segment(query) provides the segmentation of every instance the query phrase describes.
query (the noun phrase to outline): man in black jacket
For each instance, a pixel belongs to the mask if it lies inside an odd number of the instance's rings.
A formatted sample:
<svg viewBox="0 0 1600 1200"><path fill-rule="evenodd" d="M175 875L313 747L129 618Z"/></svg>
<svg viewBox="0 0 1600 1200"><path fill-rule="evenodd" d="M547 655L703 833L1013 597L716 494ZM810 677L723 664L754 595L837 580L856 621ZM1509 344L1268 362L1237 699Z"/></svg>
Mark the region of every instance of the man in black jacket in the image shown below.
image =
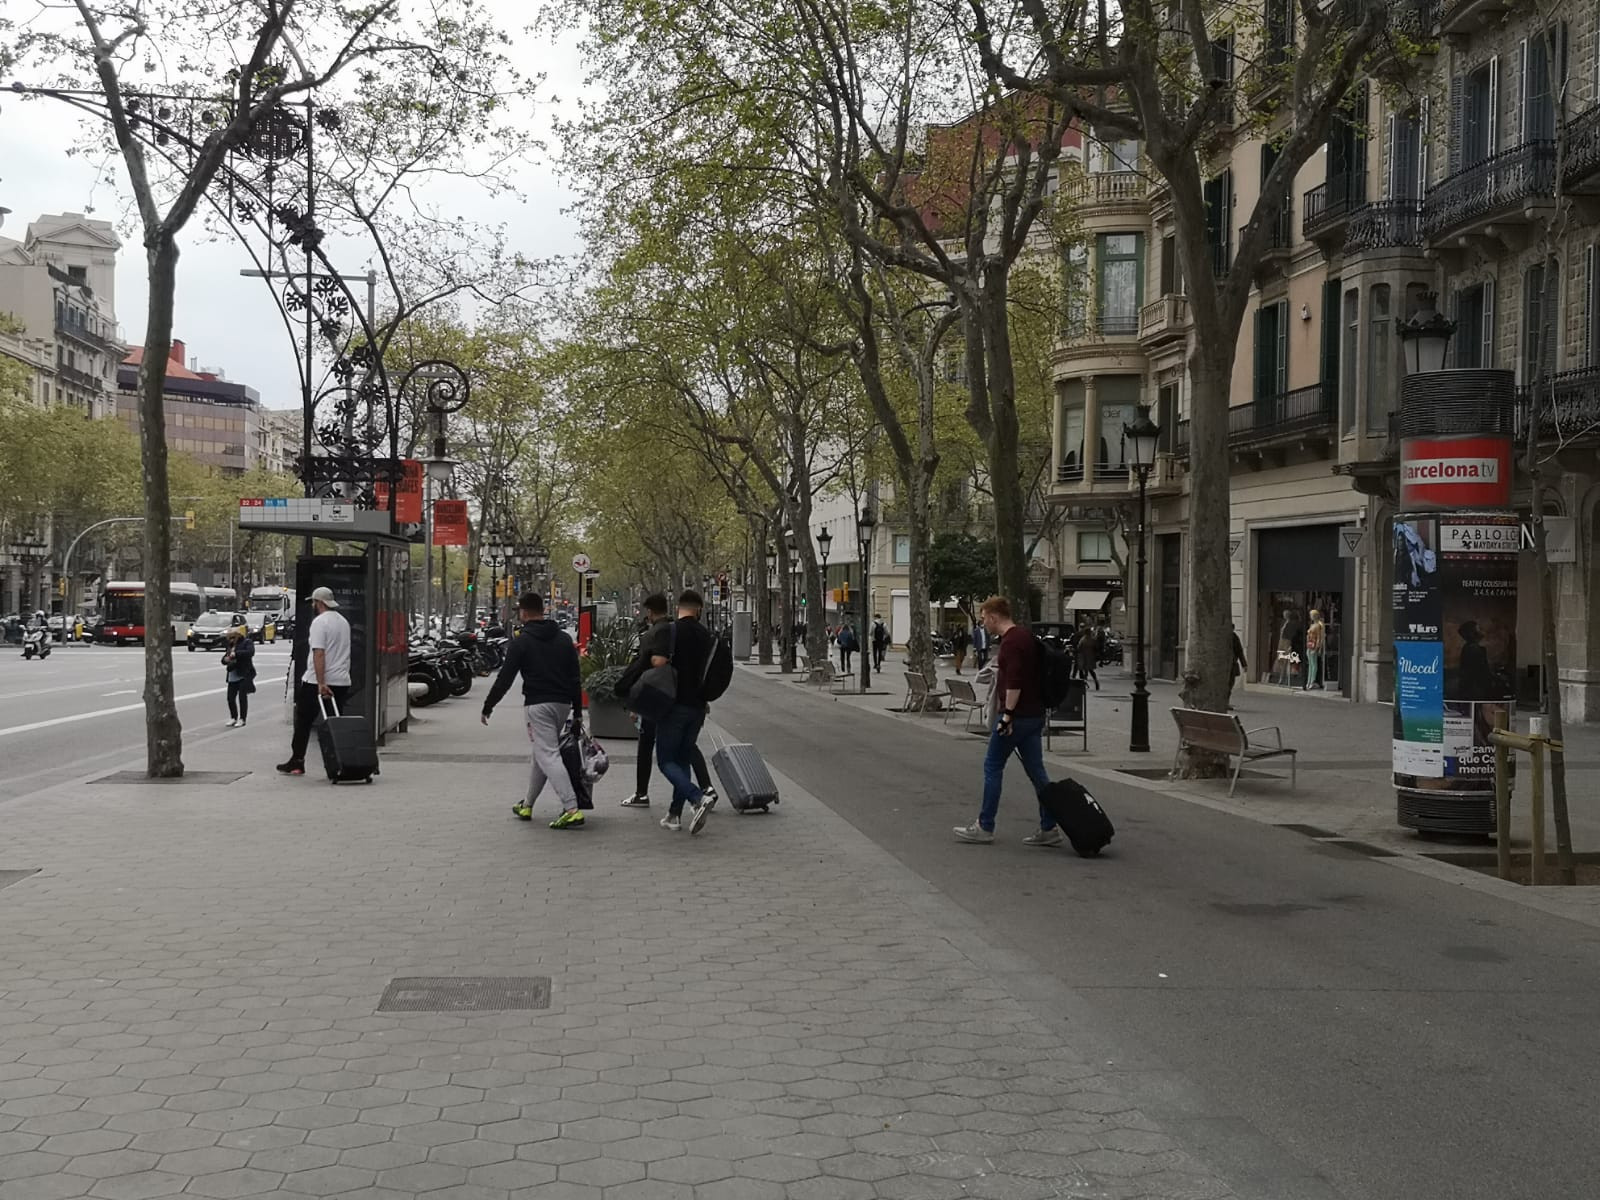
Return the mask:
<svg viewBox="0 0 1600 1200"><path fill-rule="evenodd" d="M697 834L704 828L711 806L701 788L697 787L692 773L692 752L706 717L707 705L702 687L715 638L699 621L704 602L698 593L688 589L679 596L677 621L657 623L645 640L652 667L671 663L677 671L677 691L674 705L656 722L656 750L659 768L674 787L670 810L660 823L663 828L675 832L683 828L683 810L687 804L690 810L688 833Z"/></svg>
<svg viewBox="0 0 1600 1200"><path fill-rule="evenodd" d="M654 593L643 600L644 627L637 657L616 684L615 695L626 702L632 688L644 671L651 666L651 632L668 618L668 601L662 593ZM648 786L651 777L656 736L656 722L639 715L638 757L636 775L636 793L621 802L626 807L649 807ZM690 747L690 763L708 809L714 806L717 798L704 757L697 746Z"/></svg>
<svg viewBox="0 0 1600 1200"><path fill-rule="evenodd" d="M559 741L564 724L573 713L581 711L581 678L576 645L553 621L545 619L543 598L532 591L520 597L519 611L523 626L509 644L505 661L485 701L481 721L487 726L493 709L520 675L522 682L525 719L532 748L532 763L526 799L512 809L519 819L532 820L532 807L547 782L553 786L564 811L550 824L552 829L582 829L584 819L571 781L561 757Z"/></svg>

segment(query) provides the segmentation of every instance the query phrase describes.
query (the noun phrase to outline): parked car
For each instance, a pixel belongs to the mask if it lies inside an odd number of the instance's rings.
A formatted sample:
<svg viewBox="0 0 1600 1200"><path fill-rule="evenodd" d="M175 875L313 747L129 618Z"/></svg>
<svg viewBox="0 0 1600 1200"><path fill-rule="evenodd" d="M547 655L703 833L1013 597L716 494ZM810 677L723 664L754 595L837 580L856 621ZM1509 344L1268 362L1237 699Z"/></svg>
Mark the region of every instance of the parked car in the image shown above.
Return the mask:
<svg viewBox="0 0 1600 1200"><path fill-rule="evenodd" d="M245 614L251 638L258 643L275 642L281 631L274 614L261 611L251 611Z"/></svg>
<svg viewBox="0 0 1600 1200"><path fill-rule="evenodd" d="M3 629L3 634L0 638L6 644L21 645L25 623L19 614L12 614L5 617L0 624Z"/></svg>
<svg viewBox="0 0 1600 1200"><path fill-rule="evenodd" d="M248 614L241 612L212 611L203 613L192 622L187 638L187 649L191 652L201 649L210 650L222 650L225 646L228 632L232 629L243 627L248 630Z"/></svg>

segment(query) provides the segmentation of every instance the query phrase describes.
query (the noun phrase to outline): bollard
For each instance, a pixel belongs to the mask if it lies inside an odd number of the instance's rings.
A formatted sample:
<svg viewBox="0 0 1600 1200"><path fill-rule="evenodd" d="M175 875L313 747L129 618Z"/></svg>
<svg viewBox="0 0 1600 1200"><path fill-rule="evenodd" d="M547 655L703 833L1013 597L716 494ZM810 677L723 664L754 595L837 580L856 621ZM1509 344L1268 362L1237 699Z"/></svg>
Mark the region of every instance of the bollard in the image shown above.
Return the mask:
<svg viewBox="0 0 1600 1200"><path fill-rule="evenodd" d="M1533 774L1531 799L1532 813L1532 847L1530 869L1530 886L1542 885L1545 860L1544 822L1544 757L1545 739L1541 737L1530 738L1532 743L1530 750L1533 762Z"/></svg>

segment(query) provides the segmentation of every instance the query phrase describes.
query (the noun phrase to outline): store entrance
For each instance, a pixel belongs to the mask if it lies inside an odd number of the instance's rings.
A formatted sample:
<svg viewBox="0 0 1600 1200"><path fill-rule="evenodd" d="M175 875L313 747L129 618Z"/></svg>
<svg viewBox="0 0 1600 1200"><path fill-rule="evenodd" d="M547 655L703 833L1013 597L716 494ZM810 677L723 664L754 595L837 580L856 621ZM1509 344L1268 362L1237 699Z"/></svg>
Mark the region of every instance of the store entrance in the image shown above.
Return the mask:
<svg viewBox="0 0 1600 1200"><path fill-rule="evenodd" d="M1339 555L1338 526L1332 524L1257 531L1257 585L1252 674L1257 681L1287 688L1304 688L1313 679L1324 688L1349 696L1349 660L1346 632L1346 563ZM1321 643L1313 677L1308 635L1318 621L1321 625Z"/></svg>

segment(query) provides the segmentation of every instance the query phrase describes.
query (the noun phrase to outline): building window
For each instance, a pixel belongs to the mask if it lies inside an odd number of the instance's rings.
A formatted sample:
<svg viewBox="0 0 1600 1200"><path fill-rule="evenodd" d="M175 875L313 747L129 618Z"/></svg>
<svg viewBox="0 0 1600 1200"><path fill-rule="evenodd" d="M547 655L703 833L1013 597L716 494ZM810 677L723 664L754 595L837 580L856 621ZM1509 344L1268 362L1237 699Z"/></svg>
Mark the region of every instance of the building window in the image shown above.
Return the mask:
<svg viewBox="0 0 1600 1200"><path fill-rule="evenodd" d="M1419 200L1423 193L1423 126L1420 106L1414 106L1405 112L1392 115L1389 119L1389 137L1390 145L1386 186L1388 196L1393 199Z"/></svg>
<svg viewBox="0 0 1600 1200"><path fill-rule="evenodd" d="M1176 237L1174 233L1169 233L1162 236L1160 255L1160 291L1162 295L1177 295L1183 293L1181 264L1176 247Z"/></svg>
<svg viewBox="0 0 1600 1200"><path fill-rule="evenodd" d="M1522 143L1554 141L1556 132L1556 118L1552 63L1560 63L1563 57L1564 24L1544 30L1521 44L1522 82L1522 108L1520 132Z"/></svg>
<svg viewBox="0 0 1600 1200"><path fill-rule="evenodd" d="M1130 139L1091 142L1089 149L1089 173L1101 174L1138 171L1140 142Z"/></svg>
<svg viewBox="0 0 1600 1200"><path fill-rule="evenodd" d="M1387 431L1389 413L1394 410L1397 400L1395 350L1392 338L1393 322L1391 318L1391 290L1387 284L1372 286L1369 296L1370 311L1369 320L1367 406L1366 429L1369 434L1381 434Z"/></svg>
<svg viewBox="0 0 1600 1200"><path fill-rule="evenodd" d="M1496 152L1498 139L1497 118L1498 78L1498 55L1467 75L1456 79L1456 114L1454 122L1459 136L1452 138L1451 152L1455 170L1468 168L1484 161Z"/></svg>
<svg viewBox="0 0 1600 1200"><path fill-rule="evenodd" d="M1254 398L1259 400L1281 395L1287 391L1288 363L1288 305L1286 300L1262 307L1257 311L1254 384Z"/></svg>
<svg viewBox="0 0 1600 1200"><path fill-rule="evenodd" d="M1454 306L1457 331L1451 342L1455 357L1455 366L1460 369L1492 368L1494 364L1495 284L1493 279L1455 292Z"/></svg>
<svg viewBox="0 0 1600 1200"><path fill-rule="evenodd" d="M1077 536L1077 560L1081 563L1112 563L1112 547L1110 534L1104 531L1078 531Z"/></svg>
<svg viewBox="0 0 1600 1200"><path fill-rule="evenodd" d="M1524 293L1521 371L1523 384L1531 384L1545 374L1555 371L1556 334L1558 323L1555 300L1561 290L1559 277L1551 281L1550 296L1546 296L1546 270L1543 262L1528 266L1524 276ZM1547 298L1550 302L1550 311L1546 311Z"/></svg>
<svg viewBox="0 0 1600 1200"><path fill-rule="evenodd" d="M893 564L897 566L909 565L911 557L911 540L909 535L898 534L893 537L892 551L893 555Z"/></svg>
<svg viewBox="0 0 1600 1200"><path fill-rule="evenodd" d="M1088 249L1084 244L1078 243L1070 246L1062 258L1063 332L1071 336L1080 336L1086 331L1088 316L1087 308L1088 282Z"/></svg>
<svg viewBox="0 0 1600 1200"><path fill-rule="evenodd" d="M1231 263L1233 195L1231 170L1226 170L1203 186L1206 209L1206 240L1212 255L1214 272L1219 280L1227 275Z"/></svg>
<svg viewBox="0 0 1600 1200"><path fill-rule="evenodd" d="M1584 306L1584 366L1589 367L1600 367L1600 244L1591 244L1585 251ZM1599 36L1596 44L1600 44Z"/></svg>
<svg viewBox="0 0 1600 1200"><path fill-rule="evenodd" d="M1341 428L1343 433L1352 434L1355 429L1359 390L1358 358L1359 346L1359 291L1353 288L1344 292L1342 329L1343 341L1340 360L1341 408Z"/></svg>
<svg viewBox="0 0 1600 1200"><path fill-rule="evenodd" d="M1130 335L1137 332L1143 278L1142 259L1143 236L1137 233L1101 235L1098 240L1098 303L1100 332L1104 335Z"/></svg>
<svg viewBox="0 0 1600 1200"><path fill-rule="evenodd" d="M1063 438L1063 459L1061 475L1064 481L1070 482L1081 481L1084 477L1084 432L1085 410L1080 402L1063 408L1064 433Z"/></svg>

